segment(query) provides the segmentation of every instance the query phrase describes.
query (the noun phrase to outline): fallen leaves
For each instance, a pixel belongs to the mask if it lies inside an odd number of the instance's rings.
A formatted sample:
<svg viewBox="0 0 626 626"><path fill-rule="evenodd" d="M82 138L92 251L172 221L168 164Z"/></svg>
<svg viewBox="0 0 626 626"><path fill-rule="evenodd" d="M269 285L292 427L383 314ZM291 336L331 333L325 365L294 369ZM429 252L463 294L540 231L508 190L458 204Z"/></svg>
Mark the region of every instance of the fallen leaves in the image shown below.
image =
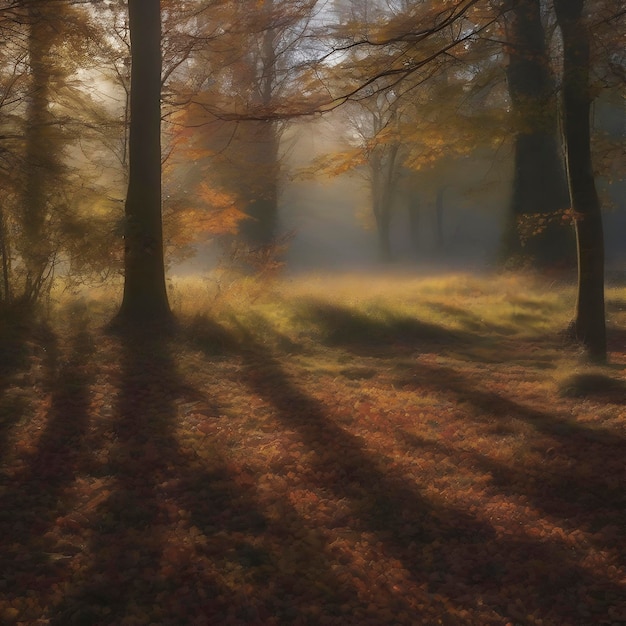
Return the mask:
<svg viewBox="0 0 626 626"><path fill-rule="evenodd" d="M624 415L604 398L558 396L545 380L544 346L506 337L506 354L518 358L515 367L494 359L494 348L459 355L444 344L422 350L405 345L399 356L378 346L376 357L368 354L368 338L351 335L349 345L318 343L310 330L301 351L285 351L266 334L257 341L252 327L245 342L221 329L231 354L204 352L187 335L141 347L91 328L82 329L85 346L73 335L57 331L59 361L72 367L30 369L28 378L17 374L3 390L17 412L0 433L4 454L0 468L0 531L3 541L0 568L0 622L10 624L286 624L525 624L537 626L618 623L625 618L619 602L626 591L623 478Z"/></svg>

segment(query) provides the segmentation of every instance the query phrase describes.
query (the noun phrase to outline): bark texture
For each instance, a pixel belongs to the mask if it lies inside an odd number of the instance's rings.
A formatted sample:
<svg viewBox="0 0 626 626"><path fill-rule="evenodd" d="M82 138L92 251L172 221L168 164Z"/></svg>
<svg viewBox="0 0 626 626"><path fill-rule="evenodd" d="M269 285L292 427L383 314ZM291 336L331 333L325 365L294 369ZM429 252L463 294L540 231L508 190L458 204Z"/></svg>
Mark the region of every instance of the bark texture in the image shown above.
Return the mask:
<svg viewBox="0 0 626 626"><path fill-rule="evenodd" d="M584 0L554 0L554 5L563 40L564 57L563 62L563 123L567 156L567 169L572 206L575 216L578 259L578 290L576 314L572 329L576 338L584 345L590 358L596 362L605 362L607 357L604 291L604 244L601 208L593 174L591 152L591 98L589 84L590 60L590 34L583 14Z"/></svg>
<svg viewBox="0 0 626 626"><path fill-rule="evenodd" d="M131 39L131 82L129 148L129 180L125 208L125 272L124 293L118 321L146 324L168 322L171 318L166 289L163 246L161 200L161 42L160 0L129 0L128 4Z"/></svg>

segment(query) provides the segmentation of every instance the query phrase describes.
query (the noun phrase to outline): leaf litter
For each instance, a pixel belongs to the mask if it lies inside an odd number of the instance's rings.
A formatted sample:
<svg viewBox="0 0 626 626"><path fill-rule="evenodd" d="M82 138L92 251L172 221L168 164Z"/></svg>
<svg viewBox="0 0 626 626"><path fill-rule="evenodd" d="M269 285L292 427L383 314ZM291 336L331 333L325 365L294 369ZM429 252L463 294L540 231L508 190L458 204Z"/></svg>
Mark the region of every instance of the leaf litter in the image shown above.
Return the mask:
<svg viewBox="0 0 626 626"><path fill-rule="evenodd" d="M31 357L2 372L3 407L0 478L0 532L3 536L0 573L0 622L8 624L373 624L580 625L625 623L626 580L625 405L615 392L624 377L624 356L619 345L612 355L610 395L586 393L592 378L566 372L565 381L584 380L579 393L559 394L559 378L545 374L552 357L576 361L575 348L509 332L480 337L475 330L430 342L427 335L375 318L359 320L367 334L343 337L321 326L343 320L343 311L334 311L331 321L313 318L276 331L291 340L280 341L240 321L234 334L226 322L213 320L227 349L216 352L197 340L200 318L182 326L173 338L137 339L106 334L92 321L77 329L59 324L45 335L58 352L54 360ZM377 319L375 350L369 351L368 335Z"/></svg>

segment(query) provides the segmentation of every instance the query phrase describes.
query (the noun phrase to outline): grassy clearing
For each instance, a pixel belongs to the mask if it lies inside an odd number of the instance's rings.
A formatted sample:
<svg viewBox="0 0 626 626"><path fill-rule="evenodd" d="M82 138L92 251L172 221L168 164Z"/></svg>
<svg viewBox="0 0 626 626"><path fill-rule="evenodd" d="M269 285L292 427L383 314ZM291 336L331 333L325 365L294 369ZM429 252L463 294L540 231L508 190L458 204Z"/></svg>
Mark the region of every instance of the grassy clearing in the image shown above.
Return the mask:
<svg viewBox="0 0 626 626"><path fill-rule="evenodd" d="M111 293L58 304L48 324L23 324L2 337L5 357L0 374L0 532L4 538L0 579L0 622L31 624L386 624L567 625L624 623L623 599L626 589L623 477L626 434L626 288L608 289L610 364L602 368L586 366L577 347L563 344L560 333L572 316L574 290L521 276L365 276L288 278L270 286L238 283L218 291L212 281L177 280L170 289L181 325L174 338L109 336L100 329L113 311Z"/></svg>

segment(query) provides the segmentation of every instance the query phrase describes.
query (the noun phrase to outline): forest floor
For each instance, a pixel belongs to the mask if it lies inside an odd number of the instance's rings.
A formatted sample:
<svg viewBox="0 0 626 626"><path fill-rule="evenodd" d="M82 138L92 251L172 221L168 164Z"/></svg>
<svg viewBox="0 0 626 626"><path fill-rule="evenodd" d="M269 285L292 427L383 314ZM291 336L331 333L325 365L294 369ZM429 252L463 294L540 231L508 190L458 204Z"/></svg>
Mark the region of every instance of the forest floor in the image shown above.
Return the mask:
<svg viewBox="0 0 626 626"><path fill-rule="evenodd" d="M214 299L208 282L175 283L170 294L181 324L173 336L121 335L103 331L113 300L66 298L54 306L48 322L19 324L0 330L0 623L36 625L421 625L626 625L626 287L607 289L610 364L601 368L585 365L579 349L562 338L574 306L574 288L522 275L412 277L364 276L285 279L270 286L231 287Z"/></svg>

